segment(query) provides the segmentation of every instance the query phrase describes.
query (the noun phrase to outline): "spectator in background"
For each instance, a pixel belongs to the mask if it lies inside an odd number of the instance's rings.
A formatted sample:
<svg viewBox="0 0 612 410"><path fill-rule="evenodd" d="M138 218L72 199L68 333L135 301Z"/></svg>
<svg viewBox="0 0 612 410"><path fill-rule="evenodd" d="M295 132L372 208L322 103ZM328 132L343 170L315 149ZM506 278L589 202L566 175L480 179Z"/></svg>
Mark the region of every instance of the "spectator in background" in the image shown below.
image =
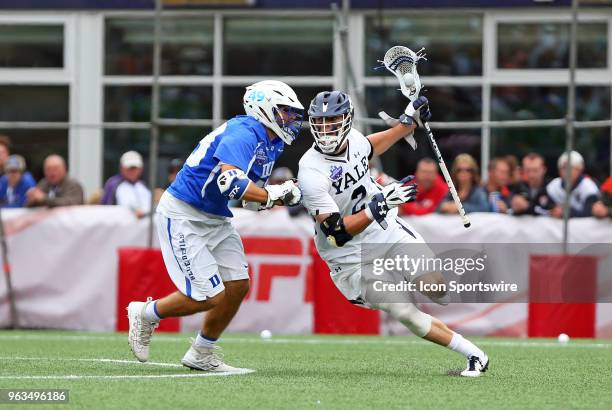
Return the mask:
<svg viewBox="0 0 612 410"><path fill-rule="evenodd" d="M26 171L26 163L24 158L19 155L11 155L4 163L4 174L0 178L0 206L10 208L20 208L26 205L27 198L26 194L29 189L35 187L36 183L31 174Z"/></svg>
<svg viewBox="0 0 612 410"><path fill-rule="evenodd" d="M489 200L490 211L502 213L507 213L510 208L511 198L511 193L508 187L510 180L510 166L508 162L505 158L498 157L491 160L488 167L488 181L483 185L488 196Z"/></svg>
<svg viewBox="0 0 612 410"><path fill-rule="evenodd" d="M489 207L485 190L480 186L479 169L475 160L470 154L460 154L454 159L451 169L452 179L455 186L466 213L477 212L489 212ZM449 193L439 209L440 213L451 214L457 214L458 210L452 197Z"/></svg>
<svg viewBox="0 0 612 410"><path fill-rule="evenodd" d="M178 158L173 158L175 159L172 159L168 167L168 178L167 176L168 183L166 187L167 189L174 181L179 171L180 171L184 164L183 160L182 160Z"/></svg>
<svg viewBox="0 0 612 410"><path fill-rule="evenodd" d="M569 157L572 168L570 177L571 183L570 197L569 201L570 205L570 217L587 217L592 215L592 210L593 206L598 200L600 196L599 190L595 182L583 174L584 166L584 160L581 154L575 151L571 151ZM555 178L547 185L546 190L553 203L554 207L550 210L550 215L556 218L563 218L563 207L566 196L564 179L566 174L566 168L568 160L568 156L565 151L559 158L557 164L560 177Z"/></svg>
<svg viewBox="0 0 612 410"><path fill-rule="evenodd" d="M540 154L534 153L530 153L522 159L522 166L523 180L514 186L512 190L513 194L511 201L512 210L515 215L547 215L553 205L548 196L546 191L546 187L549 181L546 181L545 177L547 170L544 159Z"/></svg>
<svg viewBox="0 0 612 410"><path fill-rule="evenodd" d="M183 166L184 162L178 158L173 158L167 168L167 185L163 188L155 188L154 193L154 198L155 198L154 202L157 204L162 196L165 189L169 188L176 178L177 175Z"/></svg>
<svg viewBox="0 0 612 410"><path fill-rule="evenodd" d="M127 207L133 210L136 216L140 218L146 215L151 209L151 192L141 180L144 168L142 156L137 151L128 151L123 154L120 159L120 173L108 179L105 185L102 204L107 205L117 205Z"/></svg>
<svg viewBox="0 0 612 410"><path fill-rule="evenodd" d="M84 202L84 194L81 184L67 175L67 169L65 161L61 156L53 154L48 156L44 161L43 168L44 178L39 182L37 186L27 191L27 206L46 206L51 207L75 205L82 205Z"/></svg>
<svg viewBox="0 0 612 410"><path fill-rule="evenodd" d="M521 167L519 164L518 158L514 155L506 155L504 158L508 164L510 168L510 178L508 186L512 193L514 188L522 181L522 172Z"/></svg>
<svg viewBox="0 0 612 410"><path fill-rule="evenodd" d="M592 216L599 218L604 218L608 217L612 218L612 177L609 177L604 183L601 188L602 199L594 203L592 209Z"/></svg>
<svg viewBox="0 0 612 410"><path fill-rule="evenodd" d="M406 203L401 206L400 211L403 215L423 215L435 212L448 193L449 189L443 178L439 175L437 163L432 158L423 158L418 162L415 174L415 181L418 186L417 199L413 202Z"/></svg>
<svg viewBox="0 0 612 410"><path fill-rule="evenodd" d="M0 176L4 174L5 171L4 166L5 161L7 160L10 155L10 146L11 142L10 137L4 135L0 135Z"/></svg>

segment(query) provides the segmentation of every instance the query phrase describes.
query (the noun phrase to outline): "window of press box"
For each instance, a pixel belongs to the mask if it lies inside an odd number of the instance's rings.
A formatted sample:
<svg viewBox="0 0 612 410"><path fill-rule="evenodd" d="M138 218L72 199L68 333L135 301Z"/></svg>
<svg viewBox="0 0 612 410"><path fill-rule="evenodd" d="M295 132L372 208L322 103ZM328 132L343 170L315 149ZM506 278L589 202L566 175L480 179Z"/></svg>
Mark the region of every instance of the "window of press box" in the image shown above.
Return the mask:
<svg viewBox="0 0 612 410"><path fill-rule="evenodd" d="M498 86L492 88L491 111L491 120L520 120L565 118L567 111L567 87L562 86L552 87ZM565 127L530 128L491 128L491 157L509 155L514 155L520 158L530 152L537 152L544 156L548 169L549 178L557 176L556 161L565 149L566 134ZM592 129L576 129L575 149L585 156L586 171L601 182L602 177L609 172L610 144L609 128L596 128ZM576 117L578 121L593 121L610 119L611 92L610 87L578 86L576 96Z"/></svg>
<svg viewBox="0 0 612 410"><path fill-rule="evenodd" d="M182 18L164 19L162 25L162 58L161 71L162 75L211 75L213 70L213 51L214 23L213 19L208 17L200 18ZM152 75L153 43L154 26L152 19L108 18L105 25L105 75Z"/></svg>
<svg viewBox="0 0 612 410"><path fill-rule="evenodd" d="M496 86L492 88L491 107L491 114L492 120L519 120L542 119L555 119L564 118L567 113L567 87L563 86L538 87L520 86ZM611 98L610 87L594 86L578 86L576 94L576 117L578 121L605 120L610 119L610 110Z"/></svg>
<svg viewBox="0 0 612 410"><path fill-rule="evenodd" d="M0 99L3 103L0 106L0 121L48 121L67 122L69 119L69 88L66 86L28 86L2 85L0 88Z"/></svg>
<svg viewBox="0 0 612 410"><path fill-rule="evenodd" d="M436 158L430 146L428 138L422 129L416 129L414 136L417 144L415 149L402 139L395 144L386 152L380 156L380 163L382 166L382 171L394 178L398 179L415 173L418 161L424 158ZM481 155L481 129L433 129L434 136L446 164L450 171L452 162L457 155L464 153L470 154L479 164ZM374 127L372 132L383 131L387 127Z"/></svg>
<svg viewBox="0 0 612 410"><path fill-rule="evenodd" d="M557 161L560 155L565 151L566 137L565 126L564 127L526 128L491 129L491 158L499 156L515 155L520 161L522 157L531 152L540 153L545 159L547 170L547 177L553 178L558 176ZM610 127L604 128L582 129L576 129L574 149L582 154L585 160L585 173L593 178L599 185L609 176L610 156Z"/></svg>
<svg viewBox="0 0 612 410"><path fill-rule="evenodd" d="M424 87L421 93L431 101L432 121L481 121L482 94L480 86L461 87L453 86L436 86L432 87ZM366 87L365 99L367 104L368 117L376 118L378 112L384 111L397 118L405 109L410 102L398 89L394 81L393 85L381 87Z"/></svg>
<svg viewBox="0 0 612 410"><path fill-rule="evenodd" d="M48 155L55 154L59 154L69 163L68 152L68 129L0 129L0 135L7 136L11 139L10 149L10 153L22 155L26 161L26 167L27 171L31 172L37 182L44 177L43 172L43 164L44 160Z"/></svg>
<svg viewBox="0 0 612 410"><path fill-rule="evenodd" d="M499 69L561 69L569 67L570 32L570 23L499 23L498 28L498 47L497 64ZM606 68L608 52L608 28L606 23L579 23L577 33L577 62L579 68Z"/></svg>
<svg viewBox="0 0 612 410"><path fill-rule="evenodd" d="M333 20L326 18L309 18L231 17L224 20L223 73L227 75L251 75L272 76L276 75L287 76L295 75L310 76L325 76L332 75L333 55Z"/></svg>
<svg viewBox="0 0 612 410"><path fill-rule="evenodd" d="M148 186L149 164L149 153L150 131L146 130L120 129L114 130L108 129L104 131L103 164L103 173L104 181L119 172L119 160L124 151L135 150L143 156L144 166L143 180ZM160 138L156 187L166 188L168 184L168 167L173 159L177 158L184 161L203 137L211 131L211 127L161 127L160 132Z"/></svg>
<svg viewBox="0 0 612 410"><path fill-rule="evenodd" d="M10 101L10 104L0 104L0 121L63 122L69 122L69 88L65 86L0 86L0 101ZM8 130L0 130L0 134L8 136L11 140L11 153L23 155L26 160L27 169L34 175L37 180L42 178L42 164L45 156L56 153L63 156L68 163L68 129L10 129Z"/></svg>
<svg viewBox="0 0 612 410"><path fill-rule="evenodd" d="M204 86L161 86L160 91L160 117L178 119L212 119L212 88ZM125 121L146 122L150 121L151 115L151 86L105 86L104 115L105 121L112 122L121 122Z"/></svg>
<svg viewBox="0 0 612 410"><path fill-rule="evenodd" d="M0 68L60 68L64 67L64 26L61 24L0 24Z"/></svg>
<svg viewBox="0 0 612 410"><path fill-rule="evenodd" d="M369 76L384 76L391 75L385 68L373 69L381 64L376 61L382 60L386 51L391 47L399 44L408 46L415 52L424 47L427 54L427 61L420 61L418 70L421 75L436 76L482 76L482 61L483 21L482 16L466 14L453 14L425 15L419 14L408 16L395 17L389 16L371 16L366 19L365 52L364 73Z"/></svg>

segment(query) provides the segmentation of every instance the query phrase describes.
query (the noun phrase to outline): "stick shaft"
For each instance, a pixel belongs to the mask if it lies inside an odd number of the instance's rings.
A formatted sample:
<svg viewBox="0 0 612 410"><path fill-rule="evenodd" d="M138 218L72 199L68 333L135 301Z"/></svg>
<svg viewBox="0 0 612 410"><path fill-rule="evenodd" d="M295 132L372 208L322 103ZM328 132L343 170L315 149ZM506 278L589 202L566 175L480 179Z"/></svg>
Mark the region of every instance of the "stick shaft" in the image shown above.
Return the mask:
<svg viewBox="0 0 612 410"><path fill-rule="evenodd" d="M449 172L446 166L440 151L434 138L433 133L428 123L424 121L424 125L430 144L442 173L445 180L449 188L452 197L456 205L463 222L463 224L466 228L470 226L470 221L466 214L453 182Z"/></svg>

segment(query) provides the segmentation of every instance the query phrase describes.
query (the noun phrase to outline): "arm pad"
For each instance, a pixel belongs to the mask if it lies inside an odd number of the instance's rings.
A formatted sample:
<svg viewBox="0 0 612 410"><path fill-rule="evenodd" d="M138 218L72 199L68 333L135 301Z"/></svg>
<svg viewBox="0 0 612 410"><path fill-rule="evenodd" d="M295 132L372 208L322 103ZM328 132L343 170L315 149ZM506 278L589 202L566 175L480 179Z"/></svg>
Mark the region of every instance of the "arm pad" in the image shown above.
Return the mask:
<svg viewBox="0 0 612 410"><path fill-rule="evenodd" d="M320 225L321 230L325 235L328 241L332 246L337 247L342 247L349 241L354 237L347 232L342 218L339 213L332 213L329 217L324 220Z"/></svg>
<svg viewBox="0 0 612 410"><path fill-rule="evenodd" d="M248 187L251 182L245 173L239 169L229 169L229 170L222 172L217 179L217 184L222 195L231 199L236 199L238 200L242 198Z"/></svg>

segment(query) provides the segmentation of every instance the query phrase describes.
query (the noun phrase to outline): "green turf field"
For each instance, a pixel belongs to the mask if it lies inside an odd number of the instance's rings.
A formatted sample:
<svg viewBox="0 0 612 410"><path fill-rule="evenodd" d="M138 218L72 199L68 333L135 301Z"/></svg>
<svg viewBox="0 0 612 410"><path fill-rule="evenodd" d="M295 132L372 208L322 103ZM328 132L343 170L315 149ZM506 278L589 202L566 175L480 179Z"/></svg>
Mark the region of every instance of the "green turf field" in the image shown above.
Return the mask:
<svg viewBox="0 0 612 410"><path fill-rule="evenodd" d="M54 388L70 390L70 406L88 408L154 409L225 408L381 408L449 409L458 408L589 408L612 408L612 341L573 341L564 347L551 340L475 339L491 357L491 369L480 379L465 379L455 375L465 364L462 358L446 349L427 344L415 338L394 337L276 336L268 342L252 335L227 335L222 343L228 364L257 370L252 374L221 377L200 377L201 373L176 366L189 345L188 335L155 334L153 339L150 366L134 362L128 347L125 334L110 334L38 331L0 331L0 388Z"/></svg>

